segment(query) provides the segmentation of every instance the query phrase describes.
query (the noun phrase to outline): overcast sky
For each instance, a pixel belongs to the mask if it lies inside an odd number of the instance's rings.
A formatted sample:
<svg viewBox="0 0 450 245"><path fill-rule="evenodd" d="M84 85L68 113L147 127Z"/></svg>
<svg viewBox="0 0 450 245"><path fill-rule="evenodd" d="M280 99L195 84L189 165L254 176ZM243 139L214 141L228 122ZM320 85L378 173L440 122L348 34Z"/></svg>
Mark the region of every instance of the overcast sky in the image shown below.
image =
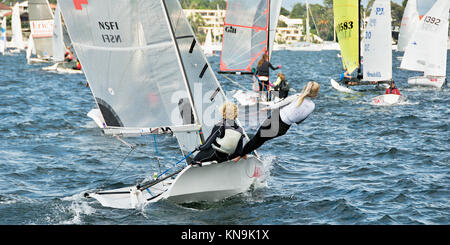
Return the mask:
<svg viewBox="0 0 450 245"><path fill-rule="evenodd" d="M436 0L417 0L418 2L418 8L419 14L424 14L432 5ZM289 10L291 10L293 5L300 2L301 3L306 3L306 0L283 0L282 5L284 7ZM323 5L323 0L308 0L308 2L312 4L314 3L318 3ZM400 5L401 5L403 0L391 0L394 2ZM368 2L370 0L361 0L362 4L365 6Z"/></svg>

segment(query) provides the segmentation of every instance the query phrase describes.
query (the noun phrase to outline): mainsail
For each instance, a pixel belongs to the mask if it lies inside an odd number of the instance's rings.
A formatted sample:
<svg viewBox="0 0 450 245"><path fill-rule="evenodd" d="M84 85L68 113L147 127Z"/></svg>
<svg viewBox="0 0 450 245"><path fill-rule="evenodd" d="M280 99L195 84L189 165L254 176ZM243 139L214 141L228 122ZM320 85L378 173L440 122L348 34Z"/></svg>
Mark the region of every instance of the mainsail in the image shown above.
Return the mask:
<svg viewBox="0 0 450 245"><path fill-rule="evenodd" d="M63 31L59 4L58 2L54 15L54 19L53 36L52 40L53 54L53 60L56 61L62 61L64 60L65 48Z"/></svg>
<svg viewBox="0 0 450 245"><path fill-rule="evenodd" d="M36 53L38 57L49 57L53 56L52 38L53 34L53 14L49 5L48 0L28 0L28 7L30 27L31 34L33 38L34 42L34 46L36 49Z"/></svg>
<svg viewBox="0 0 450 245"><path fill-rule="evenodd" d="M191 151L202 142L202 134L209 135L214 124L220 118L217 114L219 105L225 101L225 96L192 31L177 0L156 1L138 0L116 0L113 5L107 0L97 0L78 4L73 1L60 1L60 7L74 47L80 61L96 102L109 129L118 129L120 133L129 130L136 130L141 132L152 133L151 129L158 128L156 132L174 132L184 153Z"/></svg>
<svg viewBox="0 0 450 245"><path fill-rule="evenodd" d="M363 80L368 81L383 81L392 79L392 48L391 25L391 15L390 0L375 0L372 6L372 10L368 22L366 26L363 46L364 50Z"/></svg>
<svg viewBox="0 0 450 245"><path fill-rule="evenodd" d="M271 55L279 13L281 8L281 0L259 0L255 1L239 0L228 0L226 10L226 14L224 24L224 31L220 67L220 72L249 73L254 65L262 55L267 52L270 58Z"/></svg>
<svg viewBox="0 0 450 245"><path fill-rule="evenodd" d="M12 32L11 47L20 49L24 49L24 48L21 23L20 16L20 12L18 3L16 3L13 8L12 11L11 28Z"/></svg>
<svg viewBox="0 0 450 245"><path fill-rule="evenodd" d="M422 71L427 75L436 76L446 76L447 47L448 31L449 22L448 22L450 2L447 0L437 0L431 9L423 16L406 49L400 68L409 70Z"/></svg>
<svg viewBox="0 0 450 245"><path fill-rule="evenodd" d="M0 28L0 51L3 55L4 54L6 46L6 17L3 17L3 19Z"/></svg>
<svg viewBox="0 0 450 245"><path fill-rule="evenodd" d="M359 68L360 60L360 54L359 50L360 46L359 15L359 0L349 0L345 1L339 0L333 0L333 6L335 27L337 34L339 43L341 48L341 52L343 67L351 74L355 69Z"/></svg>
<svg viewBox="0 0 450 245"><path fill-rule="evenodd" d="M405 49L409 42L413 34L419 23L419 16L417 8L417 0L409 0L405 8L401 23L398 40L398 45L397 50L400 51L405 51Z"/></svg>

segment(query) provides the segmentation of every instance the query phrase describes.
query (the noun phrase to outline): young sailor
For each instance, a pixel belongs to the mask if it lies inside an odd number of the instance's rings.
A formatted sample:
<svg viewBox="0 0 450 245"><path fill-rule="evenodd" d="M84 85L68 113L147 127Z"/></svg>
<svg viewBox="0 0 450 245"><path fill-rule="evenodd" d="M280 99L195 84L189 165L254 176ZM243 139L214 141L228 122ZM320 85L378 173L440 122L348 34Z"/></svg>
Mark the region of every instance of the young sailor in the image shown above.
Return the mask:
<svg viewBox="0 0 450 245"><path fill-rule="evenodd" d="M234 158L242 154L244 133L242 128L238 126L235 120L238 115L238 106L231 102L225 102L221 109L223 120L215 125L205 143L196 149L200 151L194 158L192 164L197 164L201 166L202 162L212 161L223 162Z"/></svg>
<svg viewBox="0 0 450 245"><path fill-rule="evenodd" d="M275 67L269 62L269 58L266 52L258 62L256 71L255 75L256 75L259 81L258 83L259 87L259 91L264 92L266 92L266 96L268 94L269 86L269 68L273 70L276 70L281 68L281 64L276 67Z"/></svg>
<svg viewBox="0 0 450 245"><path fill-rule="evenodd" d="M395 83L396 82L392 81L390 87L386 90L385 94L394 94L401 95L398 89L395 85Z"/></svg>
<svg viewBox="0 0 450 245"><path fill-rule="evenodd" d="M241 155L233 159L235 162L239 161L242 156L245 160L247 154L248 154L260 147L267 141L283 135L285 134L293 123L299 124L305 120L313 111L315 108L315 103L311 100L318 96L320 89L320 85L316 82L310 81L303 89L301 93L297 96L293 96L288 99L286 99L282 102L276 104L268 108L272 110L281 108L278 113L273 113L273 115L277 114L276 118L268 117L262 124L255 135L245 146Z"/></svg>
<svg viewBox="0 0 450 245"><path fill-rule="evenodd" d="M277 80L274 84L270 85L273 87L274 91L277 91L278 93L278 97L281 99L287 98L290 87L289 84L286 80L285 74L284 74L280 72L277 75Z"/></svg>

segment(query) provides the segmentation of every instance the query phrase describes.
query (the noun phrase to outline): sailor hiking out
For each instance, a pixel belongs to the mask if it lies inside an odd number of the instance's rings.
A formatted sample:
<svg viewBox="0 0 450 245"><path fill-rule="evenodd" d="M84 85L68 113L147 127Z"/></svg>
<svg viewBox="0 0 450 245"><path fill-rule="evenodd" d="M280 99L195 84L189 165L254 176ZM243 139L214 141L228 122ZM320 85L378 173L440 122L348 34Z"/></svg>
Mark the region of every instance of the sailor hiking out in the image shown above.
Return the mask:
<svg viewBox="0 0 450 245"><path fill-rule="evenodd" d="M241 155L233 159L236 162L242 158L247 159L246 155L257 149L267 141L275 138L284 135L293 123L299 124L305 120L315 109L315 103L311 100L315 98L319 95L320 85L316 82L310 81L303 89L301 93L296 96L290 97L293 99L286 99L268 108L272 110L279 109L278 113L273 113L276 111L272 111L272 115L267 118L262 124L253 138L245 145Z"/></svg>
<svg viewBox="0 0 450 245"><path fill-rule="evenodd" d="M244 130L239 126L238 126L235 120L238 115L238 108L233 102L226 102L221 108L223 120L215 125L205 143L197 148L200 152L193 158L193 164L197 164L201 166L201 163L211 161L223 162L234 158L242 154L243 146Z"/></svg>

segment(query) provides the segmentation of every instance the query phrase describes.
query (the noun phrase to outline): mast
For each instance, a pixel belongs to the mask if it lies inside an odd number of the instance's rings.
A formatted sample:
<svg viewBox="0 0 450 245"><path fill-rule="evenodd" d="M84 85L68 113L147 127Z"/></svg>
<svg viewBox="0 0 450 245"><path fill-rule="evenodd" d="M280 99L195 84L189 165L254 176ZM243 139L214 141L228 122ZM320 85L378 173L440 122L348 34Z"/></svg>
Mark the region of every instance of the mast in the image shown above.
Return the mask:
<svg viewBox="0 0 450 245"><path fill-rule="evenodd" d="M358 0L358 41L359 39L358 48L358 67L357 76L358 78L362 79L361 66L361 0Z"/></svg>
<svg viewBox="0 0 450 245"><path fill-rule="evenodd" d="M270 62L270 57L269 55L271 54L270 49L270 33L271 29L270 22L271 14L270 16L271 12L271 0L268 0L268 23L267 40L267 54Z"/></svg>
<svg viewBox="0 0 450 245"><path fill-rule="evenodd" d="M192 105L192 112L194 116L194 119L197 125L201 125L199 119L193 98L191 88L190 88L187 76L184 64L182 60L179 48L174 31L171 20L170 19L165 0L161 0L164 11L164 14L168 23L170 30L170 34L172 38L176 48L177 58L181 67L182 71L183 79L188 93L188 97L191 105ZM203 144L204 140L203 134L199 134L200 140ZM198 130L201 131L201 128Z"/></svg>
<svg viewBox="0 0 450 245"><path fill-rule="evenodd" d="M306 40L304 41L309 42L310 42L310 35L309 20L309 4L307 0L306 1L306 10L307 14L306 21Z"/></svg>

